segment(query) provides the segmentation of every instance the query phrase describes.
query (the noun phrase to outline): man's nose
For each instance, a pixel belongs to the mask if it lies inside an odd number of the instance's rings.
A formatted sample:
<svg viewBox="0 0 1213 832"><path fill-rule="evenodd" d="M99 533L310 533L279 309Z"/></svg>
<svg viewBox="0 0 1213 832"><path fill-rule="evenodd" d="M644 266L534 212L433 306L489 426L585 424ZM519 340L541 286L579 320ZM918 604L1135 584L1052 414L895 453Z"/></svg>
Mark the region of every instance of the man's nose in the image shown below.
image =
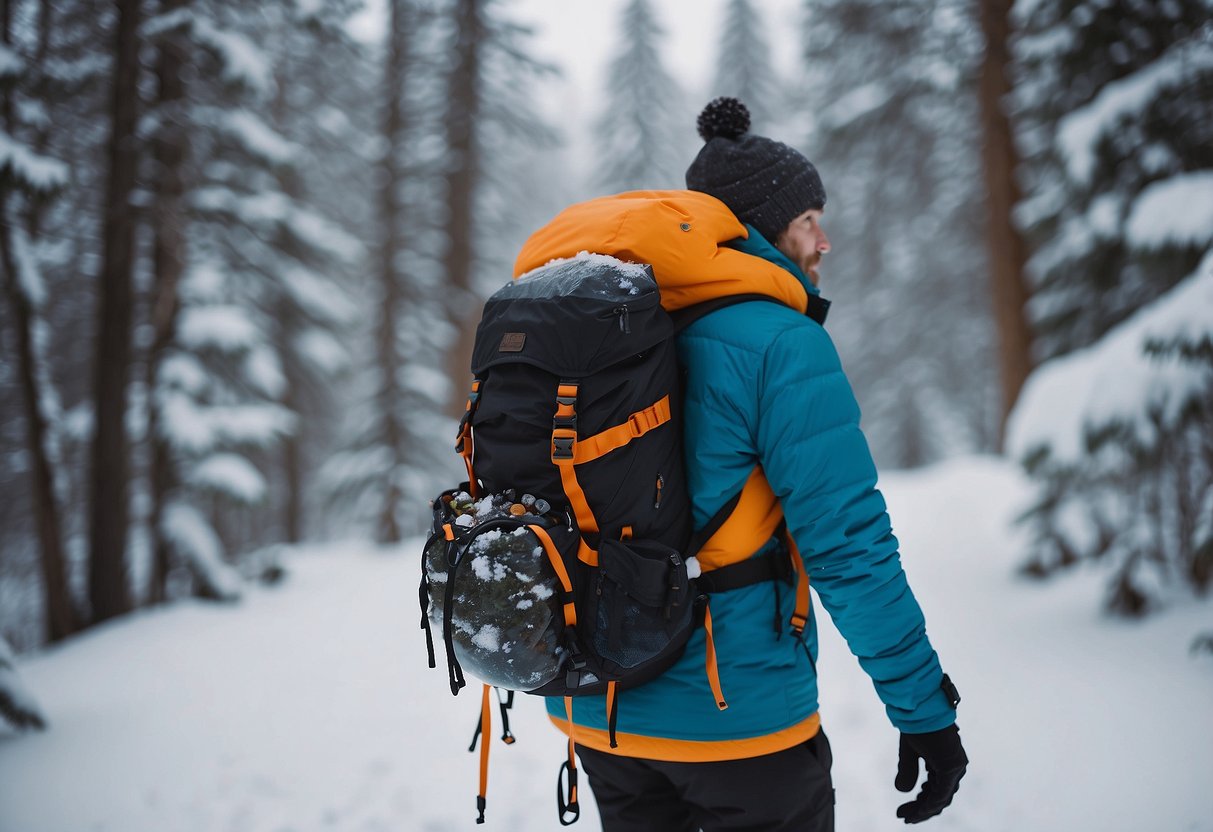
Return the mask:
<svg viewBox="0 0 1213 832"><path fill-rule="evenodd" d="M816 251L823 254L830 252L831 246L828 237L823 229L819 229L819 237L816 248Z"/></svg>

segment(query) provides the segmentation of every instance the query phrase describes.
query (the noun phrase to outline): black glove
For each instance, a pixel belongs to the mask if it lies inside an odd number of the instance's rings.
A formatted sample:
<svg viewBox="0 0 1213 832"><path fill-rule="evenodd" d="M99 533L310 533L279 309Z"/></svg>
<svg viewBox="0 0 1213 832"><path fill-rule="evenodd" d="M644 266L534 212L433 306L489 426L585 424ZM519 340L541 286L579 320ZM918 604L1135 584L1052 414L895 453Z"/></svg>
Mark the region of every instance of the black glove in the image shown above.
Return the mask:
<svg viewBox="0 0 1213 832"><path fill-rule="evenodd" d="M942 812L951 802L967 769L968 759L963 748L957 726L954 724L944 729L922 734L901 734L900 741L898 769L894 785L900 792L911 792L919 779L919 757L925 761L927 778L915 799L900 806L896 814L908 824L921 822Z"/></svg>

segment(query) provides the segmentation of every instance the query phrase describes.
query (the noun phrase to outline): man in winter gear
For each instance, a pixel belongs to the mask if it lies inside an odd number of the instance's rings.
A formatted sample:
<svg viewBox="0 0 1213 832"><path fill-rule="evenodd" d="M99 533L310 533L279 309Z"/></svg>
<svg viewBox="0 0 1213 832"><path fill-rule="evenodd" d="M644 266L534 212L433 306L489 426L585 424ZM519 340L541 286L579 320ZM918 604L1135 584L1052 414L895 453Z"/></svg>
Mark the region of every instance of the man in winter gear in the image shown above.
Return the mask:
<svg viewBox="0 0 1213 832"><path fill-rule="evenodd" d="M710 601L716 667L727 705L711 691L704 670L706 627L696 632L679 662L654 681L627 691L616 712L618 746L610 745L604 697L549 698L549 716L575 740L607 830L833 830L832 755L818 716L815 615L785 612L807 608L807 582L768 580L737 587L711 586L712 568L763 558L788 556L808 578L875 687L902 739L895 786L909 792L917 784L920 757L928 774L919 796L897 810L906 823L918 823L948 806L968 763L955 724L956 694L926 636L924 617L906 581L853 396L823 322L828 303L819 297L817 267L830 245L821 223L827 195L817 171L803 155L780 142L749 134L749 114L737 99L716 99L698 117L704 146L686 173L689 192L633 192L572 207L530 239L515 264L516 274L585 249L652 265L668 310L692 306L696 280L711 284L710 297L734 296L693 321L678 335L678 355L685 373L684 430L686 478L697 530L734 500L733 514L698 552Z"/></svg>

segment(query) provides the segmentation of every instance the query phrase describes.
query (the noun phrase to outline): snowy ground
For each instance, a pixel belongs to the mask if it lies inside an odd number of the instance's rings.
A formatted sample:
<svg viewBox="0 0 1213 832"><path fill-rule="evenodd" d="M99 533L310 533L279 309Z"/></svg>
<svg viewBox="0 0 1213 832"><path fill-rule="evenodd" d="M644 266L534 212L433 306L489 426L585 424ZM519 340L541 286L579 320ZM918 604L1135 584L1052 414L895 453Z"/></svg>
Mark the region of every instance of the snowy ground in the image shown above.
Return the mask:
<svg viewBox="0 0 1213 832"><path fill-rule="evenodd" d="M53 723L46 734L0 734L0 832L421 832L474 829L477 757L466 752L478 709L477 690L450 697L443 670L427 671L416 606L417 548L415 544L396 554L352 546L299 552L289 563L291 578L279 589L253 591L236 607L187 604L122 621L20 663L21 673ZM1161 614L1142 625L1110 621L1097 614L1100 580L1088 574L1041 586L1013 578L1018 546L1004 524L1026 493L1014 469L989 459L957 461L922 472L887 476L884 483L912 583L923 603L934 642L964 698L959 722L973 764L953 807L927 828L976 832L1206 832L1213 829L1213 657L1187 652L1193 635L1213 629L1213 605L1193 605ZM823 719L835 750L838 828L845 832L903 829L893 812L903 797L892 788L897 738L868 682L831 630L822 643ZM513 717L516 745L493 744L487 829L556 830L553 781L563 753L563 739L545 722L539 701L524 697ZM579 828L597 828L596 812L587 804Z"/></svg>

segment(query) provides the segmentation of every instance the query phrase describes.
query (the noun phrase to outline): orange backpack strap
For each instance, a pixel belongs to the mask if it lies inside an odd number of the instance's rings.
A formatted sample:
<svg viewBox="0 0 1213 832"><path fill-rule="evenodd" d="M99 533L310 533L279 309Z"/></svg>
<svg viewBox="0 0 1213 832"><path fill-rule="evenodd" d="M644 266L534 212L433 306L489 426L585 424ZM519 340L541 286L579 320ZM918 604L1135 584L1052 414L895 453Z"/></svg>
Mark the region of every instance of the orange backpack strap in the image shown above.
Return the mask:
<svg viewBox="0 0 1213 832"><path fill-rule="evenodd" d="M490 685L485 683L482 697L480 713L468 752L474 752L479 739L481 743L480 776L480 790L478 794L477 805L479 815L477 823L483 823L487 799L487 789L489 750L489 740L488 733L491 729ZM497 695L503 727L502 741L509 746L516 741L509 727L508 712L514 701L514 691L507 691L504 699L499 688Z"/></svg>
<svg viewBox="0 0 1213 832"><path fill-rule="evenodd" d="M595 460L619 448L644 435L649 431L670 421L671 417L670 404L670 396L666 395L652 406L632 414L626 422L589 437L578 440L575 445L574 464L580 464Z"/></svg>
<svg viewBox="0 0 1213 832"><path fill-rule="evenodd" d="M777 534L783 515L779 501L766 479L762 467L756 464L737 496L723 507L693 538L689 553L695 555L705 573L746 559Z"/></svg>
<svg viewBox="0 0 1213 832"><path fill-rule="evenodd" d="M483 687L480 724L478 728L478 733L481 737L480 770L480 780L477 801L478 816L476 823L482 825L485 821L485 812L487 801L487 788L490 745L488 733L491 729L491 721L492 715L490 685L485 683ZM474 735L472 746L474 748L476 740Z"/></svg>
<svg viewBox="0 0 1213 832"><path fill-rule="evenodd" d="M545 529L536 524L527 526L536 536L540 540L549 561L560 580L563 593L563 614L566 627L575 628L577 622L576 609L573 599L571 579L559 551Z"/></svg>
<svg viewBox="0 0 1213 832"><path fill-rule="evenodd" d="M563 489L576 518L581 535L600 531L576 475L575 470L577 438L577 401L579 386L577 381L561 380L558 386L556 400L557 406L553 421L551 453L551 460L559 469Z"/></svg>

